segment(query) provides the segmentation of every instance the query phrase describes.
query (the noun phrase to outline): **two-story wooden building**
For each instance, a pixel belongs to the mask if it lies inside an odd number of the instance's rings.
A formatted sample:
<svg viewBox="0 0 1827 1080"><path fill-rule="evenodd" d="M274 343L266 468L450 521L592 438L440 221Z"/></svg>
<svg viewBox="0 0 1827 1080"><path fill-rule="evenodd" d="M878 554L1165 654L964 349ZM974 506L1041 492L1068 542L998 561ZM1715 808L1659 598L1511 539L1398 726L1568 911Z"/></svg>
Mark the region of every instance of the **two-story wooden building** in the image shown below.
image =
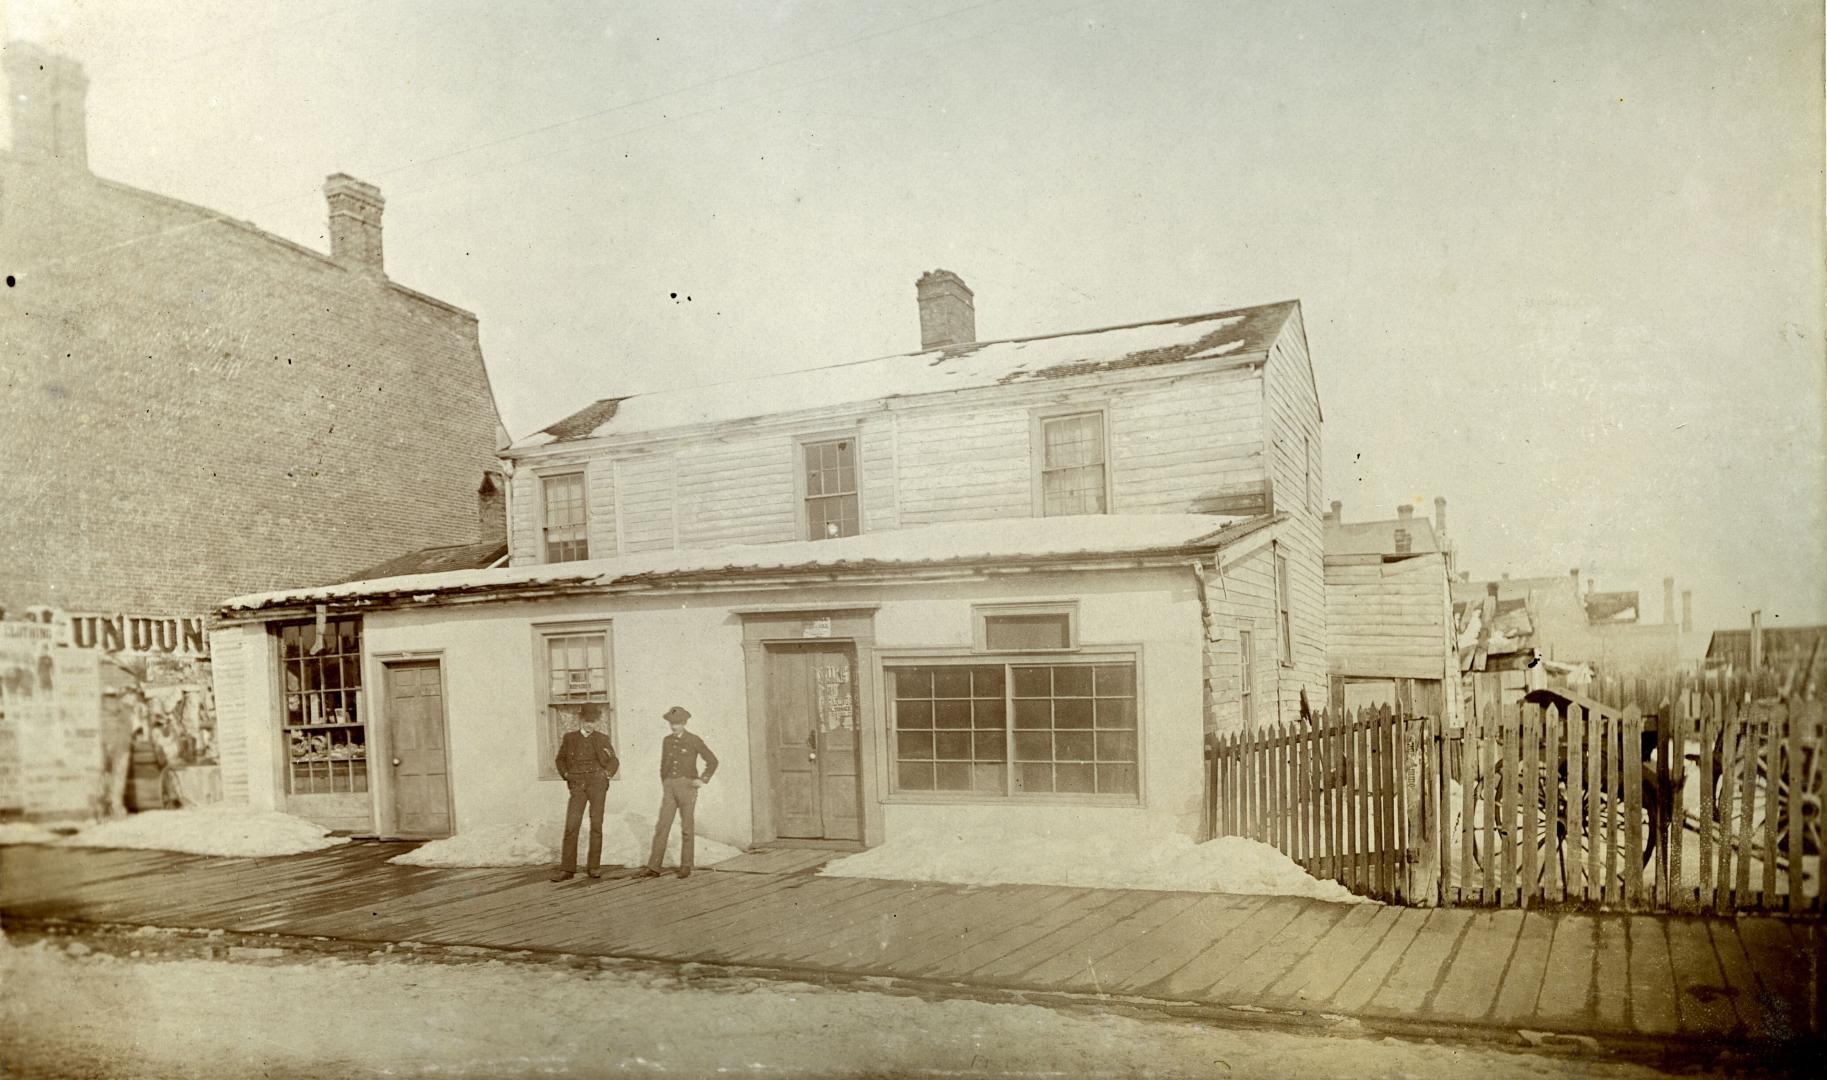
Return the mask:
<svg viewBox="0 0 1827 1080"><path fill-rule="evenodd" d="M246 764L228 783L245 800L364 832L421 836L555 815L564 798L551 763L556 742L584 702L607 703L624 771L611 790L612 810L657 806L661 713L679 703L725 764L698 807L704 833L742 845L788 838L877 842L905 826L937 826L993 844L1002 826L1196 831L1201 814L1203 734L1297 715L1300 691L1322 700L1326 670L1320 531L1320 410L1297 302L1040 338L976 342L971 291L942 270L920 279L921 351L689 390L603 399L508 449L510 565L243 596L221 606L213 635L225 757ZM305 775L323 767L297 737L354 700L367 699L362 732L329 729L330 747L360 739L372 770L357 793L313 794Z"/></svg>

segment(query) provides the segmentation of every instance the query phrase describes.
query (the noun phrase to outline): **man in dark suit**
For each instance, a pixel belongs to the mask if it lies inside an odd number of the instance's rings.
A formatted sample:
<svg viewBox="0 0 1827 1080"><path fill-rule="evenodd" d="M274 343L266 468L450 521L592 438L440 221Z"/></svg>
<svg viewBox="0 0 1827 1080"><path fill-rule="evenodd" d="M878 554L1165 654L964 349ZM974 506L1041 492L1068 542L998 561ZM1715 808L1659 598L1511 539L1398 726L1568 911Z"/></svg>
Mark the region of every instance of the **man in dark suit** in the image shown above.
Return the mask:
<svg viewBox="0 0 1827 1080"><path fill-rule="evenodd" d="M661 806L649 858L641 876L652 877L660 874L675 814L680 818L681 853L677 874L679 878L687 878L693 869L695 803L699 788L708 782L718 766L717 758L697 735L688 731L686 726L691 714L682 707L674 706L663 715L673 731L663 741L660 768L663 791ZM700 757L706 766L701 776L697 768Z"/></svg>
<svg viewBox="0 0 1827 1080"><path fill-rule="evenodd" d="M578 838L585 806L589 806L591 830L586 867L588 878L601 878L600 862L605 798L609 781L618 771L619 763L608 735L596 730L604 705L585 704L580 707L579 728L563 735L556 758L556 769L569 787L561 866L549 876L554 882L570 880L576 872Z"/></svg>

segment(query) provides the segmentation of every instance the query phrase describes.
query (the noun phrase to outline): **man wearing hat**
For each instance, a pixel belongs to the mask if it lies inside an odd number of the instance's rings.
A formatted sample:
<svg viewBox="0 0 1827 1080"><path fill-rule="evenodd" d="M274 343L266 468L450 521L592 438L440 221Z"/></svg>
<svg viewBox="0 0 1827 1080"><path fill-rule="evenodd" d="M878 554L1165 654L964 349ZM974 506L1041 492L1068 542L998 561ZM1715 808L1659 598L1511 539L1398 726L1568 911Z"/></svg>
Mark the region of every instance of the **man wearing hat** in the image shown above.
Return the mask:
<svg viewBox="0 0 1827 1080"><path fill-rule="evenodd" d="M676 811L681 821L681 853L676 876L683 878L690 876L694 859L694 812L698 789L710 780L718 766L717 758L697 735L688 731L686 726L691 714L683 707L673 706L663 715L673 732L663 739L660 769L663 791L661 805L649 859L641 876L650 877L659 876ZM704 769L701 777L698 770L698 758L703 758Z"/></svg>
<svg viewBox="0 0 1827 1080"><path fill-rule="evenodd" d="M550 874L551 881L559 882L571 879L576 872L578 839L585 806L589 806L591 831L586 865L587 875L593 879L601 877L600 863L605 799L609 781L618 771L619 763L609 737L596 729L604 705L588 703L579 706L578 728L565 734L560 744L555 767L570 789L564 830L561 867Z"/></svg>

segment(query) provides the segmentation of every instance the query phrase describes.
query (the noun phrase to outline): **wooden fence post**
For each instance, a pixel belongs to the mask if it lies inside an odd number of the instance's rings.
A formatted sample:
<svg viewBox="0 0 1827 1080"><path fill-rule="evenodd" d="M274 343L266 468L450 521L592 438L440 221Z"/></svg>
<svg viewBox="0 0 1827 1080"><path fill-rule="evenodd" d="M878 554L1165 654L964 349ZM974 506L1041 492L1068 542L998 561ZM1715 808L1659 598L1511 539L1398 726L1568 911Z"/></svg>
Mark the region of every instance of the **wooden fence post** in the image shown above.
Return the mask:
<svg viewBox="0 0 1827 1080"><path fill-rule="evenodd" d="M1434 889L1438 875L1437 848L1434 817L1427 813L1426 782L1429 772L1426 766L1426 757L1430 748L1429 726L1425 717L1403 716L1400 722L1399 735L1403 753L1404 836L1402 856L1406 879L1404 894L1409 903L1419 906L1432 906L1437 902Z"/></svg>

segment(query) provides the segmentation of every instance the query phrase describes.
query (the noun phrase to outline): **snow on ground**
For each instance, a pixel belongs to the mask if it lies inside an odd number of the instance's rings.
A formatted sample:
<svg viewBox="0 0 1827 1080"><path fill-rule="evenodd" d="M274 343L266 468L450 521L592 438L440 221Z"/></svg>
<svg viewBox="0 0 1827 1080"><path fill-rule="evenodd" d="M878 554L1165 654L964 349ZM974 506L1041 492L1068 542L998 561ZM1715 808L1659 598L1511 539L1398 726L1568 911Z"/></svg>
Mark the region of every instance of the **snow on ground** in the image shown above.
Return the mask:
<svg viewBox="0 0 1827 1080"><path fill-rule="evenodd" d="M304 1076L636 1076L1153 1077L1306 1077L1315 1080L1474 1075L1486 1080L1572 1076L1646 1079L1660 1074L1638 1066L1493 1049L1205 1025L1174 1020L1056 1011L1038 1006L920 998L759 980L637 971L610 965L594 970L483 960L458 962L392 956L370 963L280 956L269 962L118 958L80 943L0 942L0 1037L9 1076L130 1076L144 1080Z"/></svg>
<svg viewBox="0 0 1827 1080"><path fill-rule="evenodd" d="M59 842L67 846L161 850L204 855L250 857L290 855L319 850L349 842L347 838L330 836L323 826L278 812L258 812L236 807L213 807L204 809L148 811L92 825Z"/></svg>
<svg viewBox="0 0 1827 1080"><path fill-rule="evenodd" d="M464 830L452 837L428 843L390 861L397 864L434 867L556 865L560 858L564 822L557 816L534 823L483 825ZM634 866L646 861L656 819L633 811L616 814L605 814L602 865ZM705 867L741 854L738 849L699 834L695 840L694 864ZM681 842L676 823L670 838L667 865L677 865ZM587 858L589 824L587 818L580 834L578 855L580 868Z"/></svg>
<svg viewBox="0 0 1827 1080"><path fill-rule="evenodd" d="M826 875L979 884L1049 884L1066 886L1285 895L1348 903L1368 903L1336 882L1317 880L1274 847L1239 837L1223 837L1199 844L1180 834L1162 834L1145 839L1078 836L1047 833L974 837L955 832L911 829L899 832L878 847L828 863L822 871Z"/></svg>

